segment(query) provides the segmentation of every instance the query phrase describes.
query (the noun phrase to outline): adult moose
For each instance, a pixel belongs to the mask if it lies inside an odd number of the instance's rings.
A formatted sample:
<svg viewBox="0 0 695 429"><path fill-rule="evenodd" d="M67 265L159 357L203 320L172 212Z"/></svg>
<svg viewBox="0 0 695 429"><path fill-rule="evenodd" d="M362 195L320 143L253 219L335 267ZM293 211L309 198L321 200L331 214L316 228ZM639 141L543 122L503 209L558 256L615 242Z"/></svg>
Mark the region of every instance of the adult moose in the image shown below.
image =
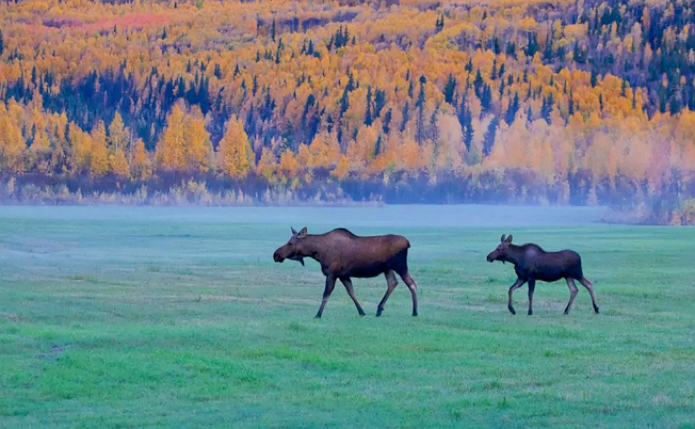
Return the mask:
<svg viewBox="0 0 695 429"><path fill-rule="evenodd" d="M289 241L274 252L273 260L280 263L286 259L298 261L304 265L303 258L307 257L312 258L321 264L321 269L326 278L323 300L315 317L320 318L338 279L343 284L361 316L366 315L355 296L351 278L369 278L384 274L387 281L388 288L378 307L376 315L378 317L382 314L386 301L398 283L395 272L401 277L411 292L413 306L412 315L417 317L417 285L409 273L407 263L407 254L410 243L405 237L397 235L367 236L357 236L342 227L323 234L317 235L308 235L306 226L298 233L292 228L292 235Z"/></svg>
<svg viewBox="0 0 695 429"><path fill-rule="evenodd" d="M563 314L569 314L578 290L574 280L579 281L588 291L591 297L594 311L599 314L599 308L596 303L592 283L584 277L579 254L571 250L564 250L556 252L546 252L539 246L535 244L526 244L518 246L512 244L512 234L508 237L502 235L500 245L493 251L487 255L487 261L491 263L497 260L514 264L516 273L518 277L516 281L510 288L508 294L508 309L512 314L516 314L512 302L512 296L514 291L528 282L528 288L529 304L528 315L533 315L532 304L536 280L552 282L565 278L570 291L570 298Z"/></svg>

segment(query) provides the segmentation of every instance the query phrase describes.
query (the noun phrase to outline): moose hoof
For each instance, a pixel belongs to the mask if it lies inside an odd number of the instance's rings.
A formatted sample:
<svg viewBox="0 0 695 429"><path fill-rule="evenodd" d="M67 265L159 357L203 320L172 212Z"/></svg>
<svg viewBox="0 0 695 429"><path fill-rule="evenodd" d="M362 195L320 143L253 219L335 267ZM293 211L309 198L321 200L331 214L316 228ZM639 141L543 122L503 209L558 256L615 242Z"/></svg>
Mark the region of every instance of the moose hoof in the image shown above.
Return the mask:
<svg viewBox="0 0 695 429"><path fill-rule="evenodd" d="M383 311L382 309L378 309L376 313L376 317L380 317L381 316Z"/></svg>
<svg viewBox="0 0 695 429"><path fill-rule="evenodd" d="M527 314L529 316L533 315L533 311L529 310Z"/></svg>
<svg viewBox="0 0 695 429"><path fill-rule="evenodd" d="M599 308L600 307L596 306L594 308L596 314L599 314Z"/></svg>
<svg viewBox="0 0 695 429"><path fill-rule="evenodd" d="M511 314L515 315L516 313L513 307L512 306L508 306L508 308Z"/></svg>
<svg viewBox="0 0 695 429"><path fill-rule="evenodd" d="M417 311L416 313L415 311L412 315L413 317L417 317L418 315Z"/></svg>
<svg viewBox="0 0 695 429"><path fill-rule="evenodd" d="M363 312L361 312L358 314L362 317L364 317L366 314Z"/></svg>
<svg viewBox="0 0 695 429"><path fill-rule="evenodd" d="M318 314L313 317L316 319L321 319L321 315L319 314Z"/></svg>

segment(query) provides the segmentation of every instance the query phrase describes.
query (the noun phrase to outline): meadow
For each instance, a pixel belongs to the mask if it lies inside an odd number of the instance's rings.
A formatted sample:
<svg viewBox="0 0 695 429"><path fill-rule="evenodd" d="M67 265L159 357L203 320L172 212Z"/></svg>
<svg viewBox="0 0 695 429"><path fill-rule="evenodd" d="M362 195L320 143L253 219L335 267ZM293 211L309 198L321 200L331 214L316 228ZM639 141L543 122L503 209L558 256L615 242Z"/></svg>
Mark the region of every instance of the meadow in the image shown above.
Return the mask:
<svg viewBox="0 0 695 429"><path fill-rule="evenodd" d="M602 224L599 208L533 208L493 206L394 206L363 208L277 208L19 207L0 206L0 424L1 428L146 427L476 427L647 427L676 428L695 427L695 323L692 252L695 229L684 227L639 227ZM410 317L410 295L402 281L392 295L381 318L373 317L386 286L383 278L354 280L356 294L368 316L360 318L341 284L336 287L321 320L313 319L323 292L323 279L317 262L274 264L271 253L290 238L290 225L316 234L341 225L360 235L398 233L410 238L410 269L419 286L420 317ZM581 287L570 316L561 314L570 294L565 283L537 284L533 316L526 316L526 287L515 292L516 317L506 310L506 291L515 279L512 266L484 261L502 234L514 234L515 243L534 241L549 250L571 247L582 255L586 276L594 283L601 314L593 314L588 293Z"/></svg>

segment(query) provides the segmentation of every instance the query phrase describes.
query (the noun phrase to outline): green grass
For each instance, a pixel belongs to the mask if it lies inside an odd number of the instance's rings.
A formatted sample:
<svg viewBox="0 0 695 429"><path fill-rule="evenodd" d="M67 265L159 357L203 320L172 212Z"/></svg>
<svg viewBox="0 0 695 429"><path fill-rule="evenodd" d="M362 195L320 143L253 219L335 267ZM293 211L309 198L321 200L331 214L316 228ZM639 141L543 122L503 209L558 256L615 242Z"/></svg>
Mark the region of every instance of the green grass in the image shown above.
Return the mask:
<svg viewBox="0 0 695 429"><path fill-rule="evenodd" d="M695 316L692 253L695 229L609 226L592 223L596 213L569 209L491 208L521 219L512 227L492 227L488 208L284 209L245 209L2 208L0 214L0 427L461 427L695 427ZM410 295L402 282L392 295L381 318L373 317L386 286L383 278L354 280L357 296L368 315L361 319L342 286L338 285L320 321L314 319L324 282L316 262L273 264L272 252L289 238L289 224L321 233L331 226L346 226L358 234L401 233L411 239L410 268L420 287L420 318L410 317ZM570 293L564 283L537 284L533 317L526 316L526 287L515 293L516 317L506 310L506 293L514 278L512 266L485 262L485 255L495 247L502 233L513 233L517 242L535 241L547 249L572 248L582 253L586 276L593 281L602 314L593 315L588 294L581 286L571 315L561 315ZM461 221L450 217L458 209Z"/></svg>

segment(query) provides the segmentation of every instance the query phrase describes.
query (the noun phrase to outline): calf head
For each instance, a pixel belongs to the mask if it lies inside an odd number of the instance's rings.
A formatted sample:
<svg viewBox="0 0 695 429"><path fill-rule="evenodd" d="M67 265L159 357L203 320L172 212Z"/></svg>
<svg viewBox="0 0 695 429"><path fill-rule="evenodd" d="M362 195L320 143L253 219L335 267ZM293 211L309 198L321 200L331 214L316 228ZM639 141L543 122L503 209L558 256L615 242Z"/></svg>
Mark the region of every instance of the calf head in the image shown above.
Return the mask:
<svg viewBox="0 0 695 429"><path fill-rule="evenodd" d="M491 263L497 260L501 261L505 264L507 250L512 242L512 235L507 236L503 235L501 237L501 241L497 248L487 255L487 261Z"/></svg>
<svg viewBox="0 0 695 429"><path fill-rule="evenodd" d="M302 241L307 236L307 229L305 226L299 233L293 228L291 227L292 235L289 241L274 252L273 257L274 261L281 263L286 259L298 261L304 266L303 257L308 255L303 254Z"/></svg>

